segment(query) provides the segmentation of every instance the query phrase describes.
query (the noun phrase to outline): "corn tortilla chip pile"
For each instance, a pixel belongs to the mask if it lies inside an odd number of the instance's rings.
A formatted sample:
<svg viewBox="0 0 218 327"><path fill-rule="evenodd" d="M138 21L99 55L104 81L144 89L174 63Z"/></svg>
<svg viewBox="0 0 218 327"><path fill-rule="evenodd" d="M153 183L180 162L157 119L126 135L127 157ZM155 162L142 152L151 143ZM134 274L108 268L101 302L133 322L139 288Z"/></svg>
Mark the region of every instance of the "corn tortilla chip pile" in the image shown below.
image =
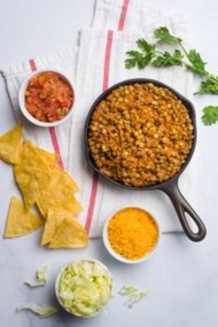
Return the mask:
<svg viewBox="0 0 218 327"><path fill-rule="evenodd" d="M4 237L15 237L27 234L37 229L43 224L42 219L31 212L31 207L36 206L44 220L45 224L41 244L46 245L50 248L78 248L87 246L88 242L88 237L84 228L74 217L82 212L82 207L74 195L78 190L78 186L67 172L62 170L57 167L58 156L33 145L30 140L23 141L21 126L18 126L0 137L0 159L13 165L15 179L23 198L24 204L14 197L12 197L9 210Z"/></svg>

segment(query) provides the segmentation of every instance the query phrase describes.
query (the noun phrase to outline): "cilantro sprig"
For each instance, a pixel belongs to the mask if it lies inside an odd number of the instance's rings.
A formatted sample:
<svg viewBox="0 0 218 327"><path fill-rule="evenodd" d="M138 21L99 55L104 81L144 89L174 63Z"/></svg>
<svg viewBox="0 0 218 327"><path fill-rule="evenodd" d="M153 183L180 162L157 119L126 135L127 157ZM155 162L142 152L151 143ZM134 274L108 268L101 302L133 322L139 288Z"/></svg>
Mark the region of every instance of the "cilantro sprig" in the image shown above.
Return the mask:
<svg viewBox="0 0 218 327"><path fill-rule="evenodd" d="M167 27L160 27L154 31L154 35L155 41L153 44L144 39L140 39L136 41L137 46L139 50L133 50L126 53L128 57L125 61L125 67L129 69L136 67L140 69L144 68L150 64L156 67L183 66L188 70L202 77L208 78L208 73L205 68L206 64L203 60L198 52L194 49L187 51L184 46L182 39L175 36L170 33ZM173 52L163 51L158 48L162 45L174 46Z"/></svg>
<svg viewBox="0 0 218 327"><path fill-rule="evenodd" d="M142 69L149 64L154 57L156 53L156 46L147 42L145 39L140 39L136 41L136 43L140 51L132 50L133 51L128 51L127 54L130 57L126 59L125 64L126 68L130 69L136 66L137 68Z"/></svg>
<svg viewBox="0 0 218 327"><path fill-rule="evenodd" d="M185 64L186 69L202 77L207 77L208 74L205 68L206 64L207 63L203 61L200 55L196 50L192 49L187 53L186 54L189 61L190 62Z"/></svg>
<svg viewBox="0 0 218 327"><path fill-rule="evenodd" d="M154 35L156 39L158 44L176 45L178 45L182 43L182 39L174 36L170 33L167 27L160 27L154 31Z"/></svg>
<svg viewBox="0 0 218 327"><path fill-rule="evenodd" d="M205 125L209 126L216 123L217 121L218 123L218 106L206 106L205 108L204 106L202 120Z"/></svg>
<svg viewBox="0 0 218 327"><path fill-rule="evenodd" d="M208 74L207 78L201 81L200 88L198 92L195 93L197 94L218 94L218 76L216 76Z"/></svg>
<svg viewBox="0 0 218 327"><path fill-rule="evenodd" d="M177 66L181 66L183 63L182 58L183 60L183 56L182 54L179 50L175 50L172 54L166 51L161 55L155 56L157 57L153 60L152 65L156 67L164 67Z"/></svg>
<svg viewBox="0 0 218 327"><path fill-rule="evenodd" d="M207 64L202 58L200 54L194 49L187 50L184 46L182 39L170 33L167 27L160 27L154 30L155 43L150 43L145 39L143 38L136 41L137 50L132 50L127 52L127 57L125 61L125 68L130 69L136 67L139 69L143 69L149 65L159 68L178 66L184 67L186 70L191 72L201 78L199 90L194 93L199 95L206 94L218 94L218 77L209 73L206 69ZM218 122L218 106L208 106L203 109L202 121L206 125L211 125ZM173 48L171 52L167 51L161 51L161 46L164 45L170 46Z"/></svg>

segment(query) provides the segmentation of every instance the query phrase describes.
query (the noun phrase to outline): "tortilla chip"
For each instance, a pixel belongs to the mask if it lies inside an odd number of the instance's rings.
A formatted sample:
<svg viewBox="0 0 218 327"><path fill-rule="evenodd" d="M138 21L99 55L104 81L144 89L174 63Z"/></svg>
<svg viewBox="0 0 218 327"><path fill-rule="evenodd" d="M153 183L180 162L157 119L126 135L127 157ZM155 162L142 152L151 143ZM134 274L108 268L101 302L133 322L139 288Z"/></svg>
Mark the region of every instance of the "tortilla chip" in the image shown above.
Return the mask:
<svg viewBox="0 0 218 327"><path fill-rule="evenodd" d="M59 155L57 154L52 153L45 150L41 148L37 147L35 147L36 150L45 163L46 163L50 166L55 166L57 163L59 159Z"/></svg>
<svg viewBox="0 0 218 327"><path fill-rule="evenodd" d="M67 172L60 169L56 167L55 166L53 173L55 176L56 174L56 178L54 178L52 182L56 184L62 184L62 186L65 186L70 192L75 193L79 191L79 188L75 181L73 179ZM51 186L52 188L52 185Z"/></svg>
<svg viewBox="0 0 218 327"><path fill-rule="evenodd" d="M57 188L58 189L50 190L48 189L40 194L38 199L36 203L41 213L44 217L48 217L48 213L51 208L56 209L62 211L66 211L74 216L75 216L82 212L82 207L78 201L73 195L67 196L65 196L64 192L63 194L61 189Z"/></svg>
<svg viewBox="0 0 218 327"><path fill-rule="evenodd" d="M65 177L62 179L61 171L56 169L52 171L52 177L49 184L42 190L37 201L36 202L39 209L42 215L46 217L48 216L48 211L53 208L62 211L66 211L70 213L74 216L78 215L82 211L82 207L78 201L73 194L72 189L72 184L68 184L63 181ZM68 179L69 174L66 178Z"/></svg>
<svg viewBox="0 0 218 327"><path fill-rule="evenodd" d="M44 169L29 167L23 167L19 165L18 165L14 167L14 171L15 179L23 197L25 205L27 209L35 203L39 197L44 188L47 186L52 177L52 172L48 169L44 170Z"/></svg>
<svg viewBox="0 0 218 327"><path fill-rule="evenodd" d="M55 154L48 152L33 145L31 141L25 141L22 150L19 164L24 167L31 167L35 168L46 169L49 167L53 167L56 165L58 157Z"/></svg>
<svg viewBox="0 0 218 327"><path fill-rule="evenodd" d="M79 248L86 247L88 244L88 236L86 231L83 227L76 219L67 217L69 218L65 218L58 228L56 232L49 245L49 248Z"/></svg>
<svg viewBox="0 0 218 327"><path fill-rule="evenodd" d="M0 137L0 159L1 159L10 164L15 164L19 162L20 155L21 151L22 139L23 141L22 132L22 127L19 125L14 128Z"/></svg>
<svg viewBox="0 0 218 327"><path fill-rule="evenodd" d="M41 242L41 245L44 245L50 242L52 239L56 231L59 226L63 221L66 217L68 217L72 219L72 217L68 212L56 210L57 209L50 209L48 213L48 218L47 218Z"/></svg>
<svg viewBox="0 0 218 327"><path fill-rule="evenodd" d="M21 201L15 197L12 197L11 200L8 214L6 226L4 236L5 238L9 238L21 236L28 234L36 230L41 226L43 225L43 223L41 219L35 214L25 209Z"/></svg>

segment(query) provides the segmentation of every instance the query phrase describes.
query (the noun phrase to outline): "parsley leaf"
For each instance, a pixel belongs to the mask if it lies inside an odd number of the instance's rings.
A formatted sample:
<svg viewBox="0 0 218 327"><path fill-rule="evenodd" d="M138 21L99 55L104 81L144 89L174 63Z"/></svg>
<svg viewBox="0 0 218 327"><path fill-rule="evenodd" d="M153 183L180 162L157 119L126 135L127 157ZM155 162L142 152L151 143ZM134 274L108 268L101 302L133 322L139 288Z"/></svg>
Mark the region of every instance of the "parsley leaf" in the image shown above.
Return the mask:
<svg viewBox="0 0 218 327"><path fill-rule="evenodd" d="M207 75L207 73L205 69L206 62L203 61L200 55L196 50L192 49L187 54L187 56L191 64L186 64L186 68L190 71L203 77Z"/></svg>
<svg viewBox="0 0 218 327"><path fill-rule="evenodd" d="M148 65L151 62L155 55L156 50L156 46L147 42L145 39L140 39L136 42L140 51L134 50L126 52L126 53L128 56L128 57L125 61L125 67L128 69L132 69L130 68L136 67L140 69L142 69Z"/></svg>
<svg viewBox="0 0 218 327"><path fill-rule="evenodd" d="M205 125L209 126L217 122L218 122L218 106L207 106L203 109L203 113L202 120L204 124Z"/></svg>
<svg viewBox="0 0 218 327"><path fill-rule="evenodd" d="M200 90L194 94L218 94L218 76L210 75L206 78L206 79L201 81L200 88Z"/></svg>
<svg viewBox="0 0 218 327"><path fill-rule="evenodd" d="M169 31L167 27L160 27L154 31L154 35L157 40L158 43L160 44L177 45L181 44L182 40L182 39L179 38L172 35Z"/></svg>
<svg viewBox="0 0 218 327"><path fill-rule="evenodd" d="M173 54L168 53L170 52L165 52L161 55L157 56L152 62L152 65L156 67L168 67L176 65L176 66L180 66L183 64L182 59L183 59L183 55L182 55L181 51L177 50L175 50Z"/></svg>

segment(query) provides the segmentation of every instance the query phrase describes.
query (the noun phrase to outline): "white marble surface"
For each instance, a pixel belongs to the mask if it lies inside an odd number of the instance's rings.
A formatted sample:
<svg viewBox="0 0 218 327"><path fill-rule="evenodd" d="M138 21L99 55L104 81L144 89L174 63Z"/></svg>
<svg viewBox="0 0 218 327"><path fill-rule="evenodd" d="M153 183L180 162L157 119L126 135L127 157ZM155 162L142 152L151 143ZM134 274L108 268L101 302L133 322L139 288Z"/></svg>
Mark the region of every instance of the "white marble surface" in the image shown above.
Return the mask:
<svg viewBox="0 0 218 327"><path fill-rule="evenodd" d="M9 240L0 239L0 326L17 327L51 327L73 326L77 327L94 326L108 327L131 326L140 327L144 326L153 327L217 327L218 315L217 307L218 297L218 221L217 217L218 207L216 182L218 181L218 153L217 149L218 137L218 126L205 128L200 124L201 107L205 104L218 102L218 97L208 96L200 99L196 98L195 102L199 123L199 138L197 151L201 152L201 174L198 183L200 196L198 200L193 194L193 205L200 215L207 223L208 235L203 242L196 244L190 241L183 235L163 235L157 254L146 263L135 266L127 266L112 259L105 251L100 240L92 240L88 249L81 251L49 251L38 246L40 232L22 238ZM94 0L49 0L45 1L21 0L0 0L0 38L1 42L0 59L0 69L8 64L55 51L62 47L69 45L78 27L88 27L92 18ZM114 276L114 295L106 311L96 318L86 320L73 318L63 312L49 319L41 320L28 312L15 313L17 305L27 302L48 303L56 303L54 296L54 281L59 267L72 259L81 257L92 257L102 260L109 268ZM209 63L209 69L215 73L218 68L217 62L218 26L218 2L214 0L195 0L191 1L183 0L156 0L156 2L188 11L192 16L196 31L198 48L202 55ZM2 235L4 227L10 196L17 193L10 167L0 162L0 234ZM150 291L149 296L132 310L127 308L123 305L124 299L118 296L117 291L125 284L132 284ZM0 129L0 135L13 126L14 121L4 84L1 78L0 83L0 108L1 112ZM39 289L31 290L22 285L23 281L32 277L36 269L45 264L49 265L51 277L47 286Z"/></svg>

